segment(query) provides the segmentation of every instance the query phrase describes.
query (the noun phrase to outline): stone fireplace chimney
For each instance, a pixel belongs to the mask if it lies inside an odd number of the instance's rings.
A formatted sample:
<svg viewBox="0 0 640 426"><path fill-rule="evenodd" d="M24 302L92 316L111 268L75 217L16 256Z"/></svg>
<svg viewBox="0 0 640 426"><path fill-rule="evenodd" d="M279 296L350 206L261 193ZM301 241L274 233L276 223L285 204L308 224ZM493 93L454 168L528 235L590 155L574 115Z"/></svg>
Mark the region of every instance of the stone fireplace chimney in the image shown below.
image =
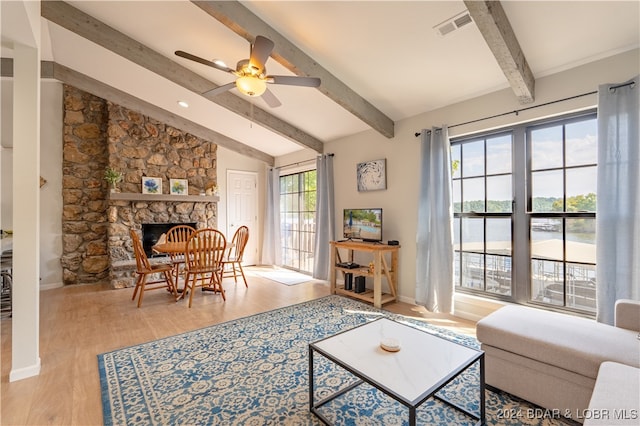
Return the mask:
<svg viewBox="0 0 640 426"><path fill-rule="evenodd" d="M74 284L110 281L114 287L133 286L130 270L125 274L114 271L133 260L133 252L128 230L133 229L141 233L142 223L196 223L196 228L217 227L217 197L200 196L208 186L217 183L216 160L217 145L70 86L64 84L63 210L63 279L65 284ZM121 193L111 194L103 175L107 166L123 172L125 180L117 185ZM142 177L156 177L162 179L163 194L142 194ZM170 194L170 179L188 179L188 193L184 196Z"/></svg>

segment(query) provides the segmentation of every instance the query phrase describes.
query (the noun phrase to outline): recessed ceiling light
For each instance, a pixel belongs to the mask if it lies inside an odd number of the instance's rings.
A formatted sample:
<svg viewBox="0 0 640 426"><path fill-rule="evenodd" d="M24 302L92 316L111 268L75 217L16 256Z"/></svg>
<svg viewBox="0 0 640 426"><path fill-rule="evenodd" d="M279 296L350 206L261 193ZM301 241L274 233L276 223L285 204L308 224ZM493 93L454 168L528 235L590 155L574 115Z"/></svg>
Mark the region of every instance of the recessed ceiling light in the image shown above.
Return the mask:
<svg viewBox="0 0 640 426"><path fill-rule="evenodd" d="M189 104L185 101L177 101L178 105L184 108L188 108L189 106Z"/></svg>

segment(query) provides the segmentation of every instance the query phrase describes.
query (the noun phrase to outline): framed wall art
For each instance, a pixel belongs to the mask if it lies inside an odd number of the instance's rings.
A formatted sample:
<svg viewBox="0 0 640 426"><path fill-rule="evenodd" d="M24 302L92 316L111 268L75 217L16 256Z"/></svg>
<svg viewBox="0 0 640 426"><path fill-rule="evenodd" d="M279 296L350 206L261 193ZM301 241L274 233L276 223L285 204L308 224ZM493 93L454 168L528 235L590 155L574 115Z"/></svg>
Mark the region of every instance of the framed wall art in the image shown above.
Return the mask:
<svg viewBox="0 0 640 426"><path fill-rule="evenodd" d="M357 166L357 188L359 192L364 191L382 190L386 189L386 159L381 159L358 163Z"/></svg>
<svg viewBox="0 0 640 426"><path fill-rule="evenodd" d="M173 195L187 195L188 193L188 180L186 179L170 179L170 194Z"/></svg>
<svg viewBox="0 0 640 426"><path fill-rule="evenodd" d="M162 194L162 178L154 177L142 177L142 194Z"/></svg>

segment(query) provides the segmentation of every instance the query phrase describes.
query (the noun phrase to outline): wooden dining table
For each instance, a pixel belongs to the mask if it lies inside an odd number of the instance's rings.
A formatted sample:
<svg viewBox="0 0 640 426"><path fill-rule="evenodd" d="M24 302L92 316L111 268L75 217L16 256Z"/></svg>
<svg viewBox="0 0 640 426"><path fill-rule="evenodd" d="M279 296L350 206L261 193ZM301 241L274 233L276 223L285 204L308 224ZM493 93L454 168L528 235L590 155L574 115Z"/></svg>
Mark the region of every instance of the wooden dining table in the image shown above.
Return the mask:
<svg viewBox="0 0 640 426"><path fill-rule="evenodd" d="M182 254L186 254L186 242L161 242L163 243L158 243L152 246L152 250L159 253L166 254L174 254L178 255ZM225 249L233 248L235 244L227 242Z"/></svg>
<svg viewBox="0 0 640 426"><path fill-rule="evenodd" d="M186 257L187 242L184 241L180 242L169 242L165 241L163 242L157 243L152 247L152 251L163 254L176 255L182 255ZM234 244L228 242L224 249L226 250L234 246ZM178 293L184 293L184 288L177 288ZM174 267L179 269L179 263L176 263ZM204 287L203 287L203 291L211 291ZM178 283L176 282L176 288Z"/></svg>
<svg viewBox="0 0 640 426"><path fill-rule="evenodd" d="M164 242L155 244L151 249L155 252L165 254L186 254L186 242L182 241L183 242Z"/></svg>

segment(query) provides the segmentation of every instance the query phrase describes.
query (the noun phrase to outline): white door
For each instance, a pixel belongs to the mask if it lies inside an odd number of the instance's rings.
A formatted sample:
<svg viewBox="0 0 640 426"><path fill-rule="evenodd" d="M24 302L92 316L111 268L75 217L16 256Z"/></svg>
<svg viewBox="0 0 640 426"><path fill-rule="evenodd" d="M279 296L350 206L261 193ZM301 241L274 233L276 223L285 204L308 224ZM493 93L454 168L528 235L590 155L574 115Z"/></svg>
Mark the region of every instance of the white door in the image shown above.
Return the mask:
<svg viewBox="0 0 640 426"><path fill-rule="evenodd" d="M227 171L227 235L230 240L238 228L244 225L249 228L249 239L244 254L243 261L243 265L255 265L257 262L258 247L257 210L257 174L253 172L233 171Z"/></svg>

